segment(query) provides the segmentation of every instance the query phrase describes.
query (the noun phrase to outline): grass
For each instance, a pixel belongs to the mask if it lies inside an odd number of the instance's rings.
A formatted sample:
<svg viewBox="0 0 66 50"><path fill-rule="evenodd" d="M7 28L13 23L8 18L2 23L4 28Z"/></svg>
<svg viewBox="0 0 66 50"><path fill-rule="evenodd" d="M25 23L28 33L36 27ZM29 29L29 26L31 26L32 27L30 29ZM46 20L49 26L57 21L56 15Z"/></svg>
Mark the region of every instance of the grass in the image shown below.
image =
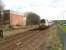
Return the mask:
<svg viewBox="0 0 66 50"><path fill-rule="evenodd" d="M63 47L60 39L58 38L60 38L57 32L57 28L52 29L49 33L48 40L46 43L45 43L41 45L41 50L45 50L43 49L46 48L49 50L63 50Z"/></svg>
<svg viewBox="0 0 66 50"><path fill-rule="evenodd" d="M64 22L66 22L66 21L65 21L61 20L63 21L57 21L57 23L58 31L62 32L66 32L66 25L64 25Z"/></svg>
<svg viewBox="0 0 66 50"><path fill-rule="evenodd" d="M66 26L63 26L63 29L65 33L66 31Z"/></svg>
<svg viewBox="0 0 66 50"><path fill-rule="evenodd" d="M49 35L52 37L52 50L60 50L58 49L62 47L59 45L61 45L59 37L57 33L57 32L54 31L54 32ZM61 50L62 50L62 49L61 48Z"/></svg>

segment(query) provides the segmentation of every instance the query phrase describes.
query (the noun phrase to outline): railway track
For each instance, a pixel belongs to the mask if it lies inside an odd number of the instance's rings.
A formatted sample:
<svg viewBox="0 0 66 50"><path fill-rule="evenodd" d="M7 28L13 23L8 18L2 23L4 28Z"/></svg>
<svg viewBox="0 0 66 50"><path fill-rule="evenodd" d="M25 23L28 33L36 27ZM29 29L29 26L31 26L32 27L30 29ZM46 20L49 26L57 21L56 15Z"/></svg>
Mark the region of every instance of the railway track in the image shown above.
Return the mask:
<svg viewBox="0 0 66 50"><path fill-rule="evenodd" d="M43 31L37 30L32 30L27 32L21 33L10 38L9 38L3 42L0 42L0 50L38 50L38 49L43 42L47 42L46 41L48 37L48 33L46 32L50 30L48 29L44 30L41 30Z"/></svg>

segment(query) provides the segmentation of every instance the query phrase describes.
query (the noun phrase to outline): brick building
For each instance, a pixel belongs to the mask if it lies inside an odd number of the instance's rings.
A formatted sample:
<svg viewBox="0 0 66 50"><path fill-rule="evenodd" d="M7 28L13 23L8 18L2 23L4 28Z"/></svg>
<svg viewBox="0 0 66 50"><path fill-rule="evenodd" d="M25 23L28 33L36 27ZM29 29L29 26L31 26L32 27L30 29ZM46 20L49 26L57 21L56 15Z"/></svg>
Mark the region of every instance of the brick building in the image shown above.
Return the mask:
<svg viewBox="0 0 66 50"><path fill-rule="evenodd" d="M35 25L40 24L40 16L39 16L36 14L31 12L23 13L25 14L18 12L9 10L4 10L2 15L1 13L3 12L0 13L1 14L0 18L1 19L0 24L12 26L12 27L19 26L31 25Z"/></svg>
<svg viewBox="0 0 66 50"><path fill-rule="evenodd" d="M3 18L1 12L0 14L0 21L1 19L0 24L2 23L3 25L7 25L7 24L11 26L15 26L20 25L18 26L26 25L26 17L23 17L25 16L21 13L9 10L4 10L3 13Z"/></svg>
<svg viewBox="0 0 66 50"><path fill-rule="evenodd" d="M21 25L26 25L26 16L25 18L24 14L17 12L13 11L10 11L10 25L19 25L23 26Z"/></svg>

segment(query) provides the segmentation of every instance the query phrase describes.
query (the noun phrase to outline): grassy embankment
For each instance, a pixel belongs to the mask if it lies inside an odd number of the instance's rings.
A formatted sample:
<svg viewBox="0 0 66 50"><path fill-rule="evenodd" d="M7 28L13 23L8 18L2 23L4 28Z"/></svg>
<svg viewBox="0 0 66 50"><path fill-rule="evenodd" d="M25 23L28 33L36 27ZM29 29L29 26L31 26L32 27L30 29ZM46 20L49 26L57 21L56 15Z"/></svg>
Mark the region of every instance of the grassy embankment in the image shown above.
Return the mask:
<svg viewBox="0 0 66 50"><path fill-rule="evenodd" d="M63 48L59 35L57 31L57 26L54 26L54 27L49 30L50 31L47 30L48 35L49 33L48 37L47 42L42 44L41 46L41 50L45 49L46 50L63 50Z"/></svg>

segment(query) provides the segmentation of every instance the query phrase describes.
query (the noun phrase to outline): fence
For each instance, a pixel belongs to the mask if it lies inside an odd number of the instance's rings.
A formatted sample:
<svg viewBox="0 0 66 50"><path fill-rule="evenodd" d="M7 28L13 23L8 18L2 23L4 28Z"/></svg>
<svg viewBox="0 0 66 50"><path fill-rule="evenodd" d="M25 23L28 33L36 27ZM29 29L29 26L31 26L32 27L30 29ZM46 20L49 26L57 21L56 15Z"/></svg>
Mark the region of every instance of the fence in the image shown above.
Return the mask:
<svg viewBox="0 0 66 50"><path fill-rule="evenodd" d="M57 21L57 30L59 34L61 42L62 42L64 49L65 50L66 50L66 38L65 40L66 36L66 33L64 29L65 29L64 24L65 21L63 20L59 20L61 21Z"/></svg>

